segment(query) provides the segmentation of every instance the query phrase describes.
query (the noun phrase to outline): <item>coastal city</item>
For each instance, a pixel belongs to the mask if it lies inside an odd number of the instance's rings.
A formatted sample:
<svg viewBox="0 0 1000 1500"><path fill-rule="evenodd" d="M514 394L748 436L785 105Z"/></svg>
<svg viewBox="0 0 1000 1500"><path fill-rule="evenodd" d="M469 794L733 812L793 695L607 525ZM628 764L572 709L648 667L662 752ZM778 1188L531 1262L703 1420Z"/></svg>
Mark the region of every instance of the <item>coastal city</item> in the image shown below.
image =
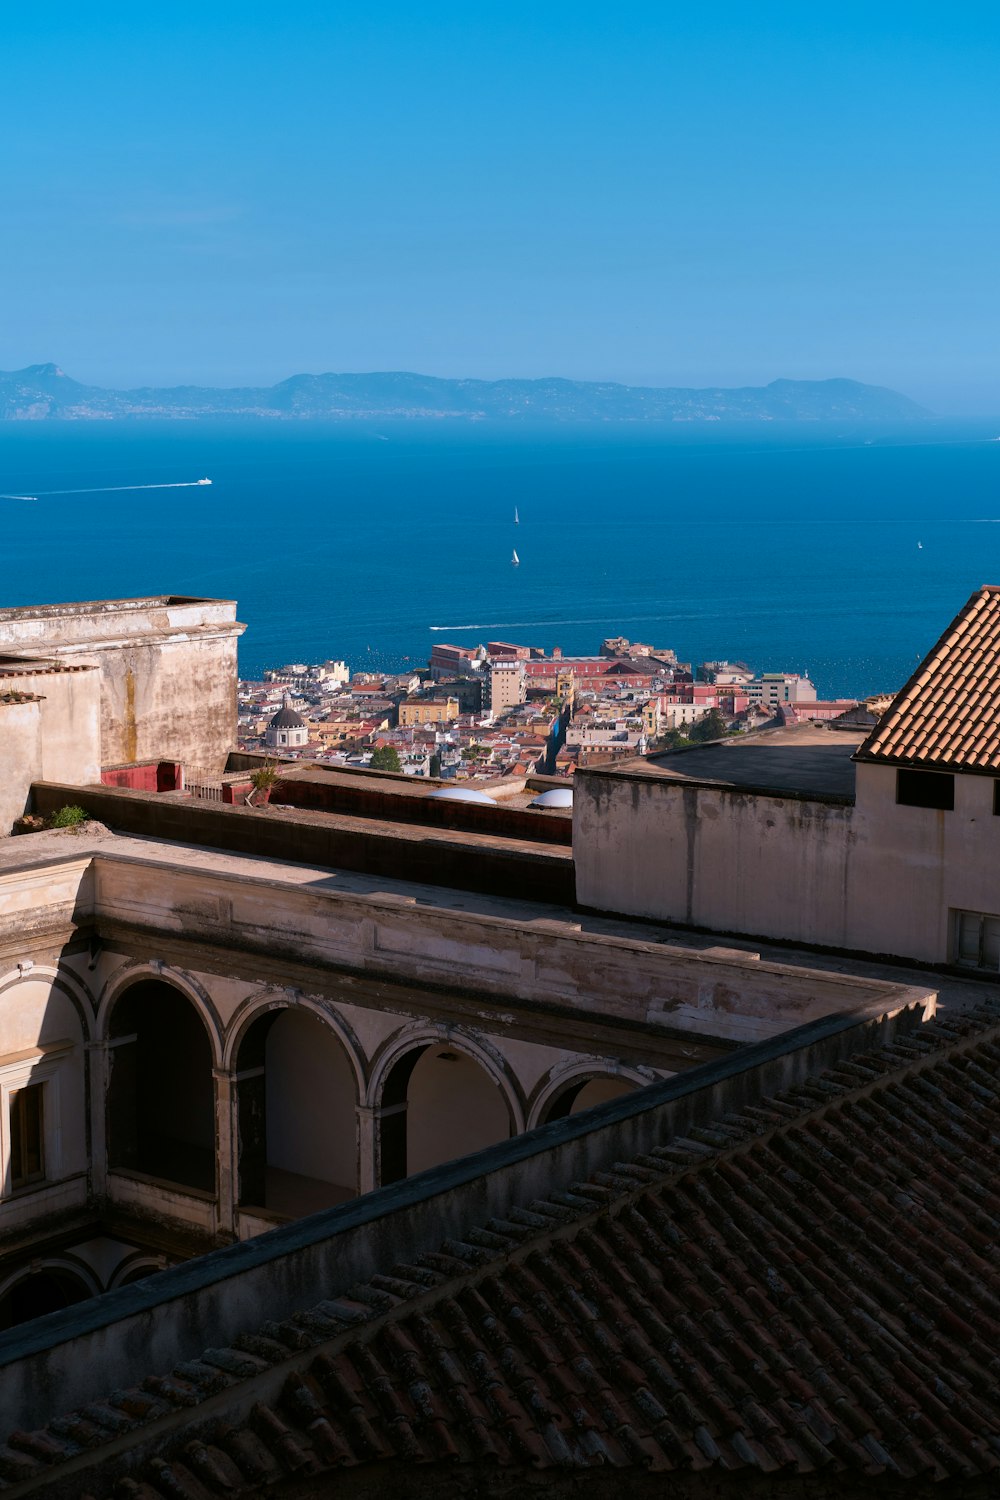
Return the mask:
<svg viewBox="0 0 1000 1500"><path fill-rule="evenodd" d="M576 770L755 730L822 721L855 730L871 727L890 698L820 700L807 674L775 670L758 674L740 661L682 662L672 649L610 636L593 656L574 656L495 639L471 648L445 643L434 645L427 668L390 674L350 669L346 661L296 662L264 671L262 680L239 683L239 749L340 766L401 772L411 776L479 782L540 774L571 777Z"/></svg>

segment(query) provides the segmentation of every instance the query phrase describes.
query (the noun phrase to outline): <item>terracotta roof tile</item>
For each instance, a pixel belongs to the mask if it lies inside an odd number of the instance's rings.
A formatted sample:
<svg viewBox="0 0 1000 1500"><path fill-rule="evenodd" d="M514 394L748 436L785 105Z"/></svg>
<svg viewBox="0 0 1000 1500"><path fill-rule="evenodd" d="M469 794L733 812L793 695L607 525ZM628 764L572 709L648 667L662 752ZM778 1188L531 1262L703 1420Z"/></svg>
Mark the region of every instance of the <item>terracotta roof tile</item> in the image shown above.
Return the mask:
<svg viewBox="0 0 1000 1500"><path fill-rule="evenodd" d="M941 1021L699 1131L529 1205L331 1299L278 1326L274 1324L51 1424L43 1433L13 1433L0 1451L0 1482L44 1489L64 1462L101 1462L108 1444L144 1445L150 1456L112 1489L135 1500L208 1500L270 1493L279 1483L375 1462L585 1469L596 1463L621 1468L813 1473L966 1480L1000 1471L1000 1283L996 1268L1000 1162L1000 1028L995 1015ZM210 1400L214 1415L177 1434L177 1413Z"/></svg>
<svg viewBox="0 0 1000 1500"><path fill-rule="evenodd" d="M986 586L974 594L879 721L857 753L857 760L992 773L1000 771L1000 588Z"/></svg>

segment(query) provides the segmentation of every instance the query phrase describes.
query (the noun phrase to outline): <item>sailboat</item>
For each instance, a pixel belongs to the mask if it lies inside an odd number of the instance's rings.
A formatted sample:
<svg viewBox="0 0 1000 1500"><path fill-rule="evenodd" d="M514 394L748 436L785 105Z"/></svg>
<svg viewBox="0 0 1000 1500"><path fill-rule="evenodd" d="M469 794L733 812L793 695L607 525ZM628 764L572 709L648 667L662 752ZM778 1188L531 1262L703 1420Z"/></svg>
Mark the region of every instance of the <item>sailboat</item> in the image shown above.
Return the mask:
<svg viewBox="0 0 1000 1500"><path fill-rule="evenodd" d="M519 567L519 558L515 549L512 553L511 565L514 567Z"/></svg>
<svg viewBox="0 0 1000 1500"><path fill-rule="evenodd" d="M515 525L519 525L519 517L517 508L515 505L513 522Z"/></svg>

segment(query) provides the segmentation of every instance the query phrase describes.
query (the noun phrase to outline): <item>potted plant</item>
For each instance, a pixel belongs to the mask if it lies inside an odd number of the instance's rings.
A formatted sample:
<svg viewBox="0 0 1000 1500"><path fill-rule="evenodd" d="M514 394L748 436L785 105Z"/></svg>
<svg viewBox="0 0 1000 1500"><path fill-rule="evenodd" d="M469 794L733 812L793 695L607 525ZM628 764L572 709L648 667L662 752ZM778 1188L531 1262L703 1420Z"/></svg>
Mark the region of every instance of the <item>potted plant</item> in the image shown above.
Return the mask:
<svg viewBox="0 0 1000 1500"><path fill-rule="evenodd" d="M248 800L249 805L257 807L267 805L273 788L279 779L279 769L276 762L268 760L251 774L250 779L253 789Z"/></svg>

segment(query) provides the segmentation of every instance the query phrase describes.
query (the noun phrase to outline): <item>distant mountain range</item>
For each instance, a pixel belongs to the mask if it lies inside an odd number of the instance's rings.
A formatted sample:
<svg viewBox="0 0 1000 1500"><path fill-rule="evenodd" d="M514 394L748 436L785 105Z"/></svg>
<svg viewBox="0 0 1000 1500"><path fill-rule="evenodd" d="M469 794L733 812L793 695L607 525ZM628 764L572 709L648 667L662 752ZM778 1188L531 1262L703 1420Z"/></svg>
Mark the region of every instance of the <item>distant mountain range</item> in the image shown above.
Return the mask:
<svg viewBox="0 0 1000 1500"><path fill-rule="evenodd" d="M0 420L97 420L135 418L188 419L213 417L328 420L449 419L507 421L671 423L729 421L914 421L929 418L930 412L893 390L844 379L817 381L776 380L763 387L689 389L645 387L554 378L497 380L447 379L404 373L295 375L271 387L217 388L190 386L117 390L88 386L69 378L55 364L42 364L0 374Z"/></svg>

